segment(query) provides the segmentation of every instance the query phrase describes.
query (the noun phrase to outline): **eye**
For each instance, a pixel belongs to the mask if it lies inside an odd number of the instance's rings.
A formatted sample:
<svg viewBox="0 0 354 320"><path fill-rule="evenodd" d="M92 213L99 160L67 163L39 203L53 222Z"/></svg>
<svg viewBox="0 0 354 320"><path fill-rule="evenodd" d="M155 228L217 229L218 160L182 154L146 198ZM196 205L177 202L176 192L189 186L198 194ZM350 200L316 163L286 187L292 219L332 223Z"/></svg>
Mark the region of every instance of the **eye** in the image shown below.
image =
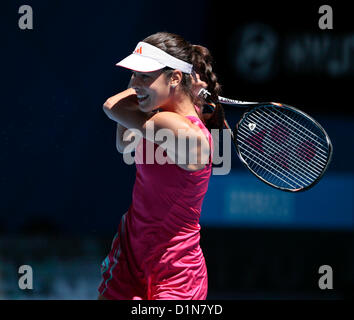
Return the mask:
<svg viewBox="0 0 354 320"><path fill-rule="evenodd" d="M136 72L134 70L133 75L134 78L139 78L143 80L144 81L151 78L151 75L150 75L146 73Z"/></svg>

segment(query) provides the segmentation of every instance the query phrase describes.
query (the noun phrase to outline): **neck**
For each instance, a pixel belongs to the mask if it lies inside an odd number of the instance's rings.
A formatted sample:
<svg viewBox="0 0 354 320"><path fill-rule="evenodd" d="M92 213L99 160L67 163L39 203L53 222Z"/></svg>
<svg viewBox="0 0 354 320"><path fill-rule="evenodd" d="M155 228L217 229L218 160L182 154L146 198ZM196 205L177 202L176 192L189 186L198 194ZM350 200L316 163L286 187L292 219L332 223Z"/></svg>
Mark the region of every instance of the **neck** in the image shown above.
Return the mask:
<svg viewBox="0 0 354 320"><path fill-rule="evenodd" d="M179 97L175 96L167 103L160 107L164 111L168 111L177 113L183 116L194 116L198 117L198 115L196 111L195 106L189 97L185 95L179 95Z"/></svg>

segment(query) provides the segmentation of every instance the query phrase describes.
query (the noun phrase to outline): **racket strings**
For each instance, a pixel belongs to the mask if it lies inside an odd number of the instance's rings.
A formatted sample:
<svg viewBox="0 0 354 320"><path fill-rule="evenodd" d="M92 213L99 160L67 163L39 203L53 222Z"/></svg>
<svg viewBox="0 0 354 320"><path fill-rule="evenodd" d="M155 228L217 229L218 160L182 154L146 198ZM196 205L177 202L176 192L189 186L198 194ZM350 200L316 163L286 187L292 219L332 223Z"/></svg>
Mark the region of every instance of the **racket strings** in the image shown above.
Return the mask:
<svg viewBox="0 0 354 320"><path fill-rule="evenodd" d="M301 130L290 123L278 114L283 115L294 122L298 125L303 129L305 129L310 132L307 128L296 122L292 119L285 115L287 114L283 113L278 112L280 111L275 110L273 110L273 114L278 117L288 125L296 130L297 130L296 135L298 135L300 138L304 136L309 139L313 142L317 143L317 144L321 149L323 145L323 142L325 142L327 145L327 142L322 139L321 140L323 141L322 143L321 143L308 135ZM315 138L321 138L317 135L316 135L312 132L311 132L313 136L317 137ZM323 151L327 152L327 150L322 149Z"/></svg>
<svg viewBox="0 0 354 320"><path fill-rule="evenodd" d="M302 179L296 177L292 175L297 181L291 178L286 170L282 169L282 171L275 169L273 163L266 163L265 161L254 155L254 150L251 151L243 150L243 156L246 157L246 160L250 160L250 167L259 175L266 178L270 182L276 178L282 181L285 185L295 189L296 188L302 187L307 183L301 180ZM267 172L269 177L265 177L265 174L257 168L257 166L261 168ZM274 184L280 185L282 184L275 180ZM268 168L264 167L265 164ZM292 181L295 185L291 184ZM288 180L284 180L284 178L287 179Z"/></svg>
<svg viewBox="0 0 354 320"><path fill-rule="evenodd" d="M291 130L289 127L289 131L293 134L294 141L295 145L297 143L302 143L306 141L305 139L309 139L313 144L313 142L317 143L316 147L318 148L318 151L327 152L327 150L322 149L323 144L321 144L317 141L308 136L301 131L297 128L293 126L290 125L291 128L295 130L294 131L290 131ZM277 123L285 125L288 125L288 123L282 118L277 114L273 114L279 118L279 120ZM325 163L325 157L323 157L323 154L318 154L318 155ZM268 118L266 118L262 117L266 121L270 119ZM272 118L271 120L277 121L276 119Z"/></svg>
<svg viewBox="0 0 354 320"><path fill-rule="evenodd" d="M277 178L292 188L298 188L298 187L293 185L287 181L282 178L282 177L277 175L272 171L263 166L261 163L259 163L253 159L251 157L251 159L255 164L263 169L269 173L270 173L271 178L277 177L275 178ZM271 179L269 178L266 180L271 181ZM261 175L264 176L264 173ZM252 169L254 169L253 167ZM277 184L279 184L278 182ZM252 168L252 165L251 166Z"/></svg>
<svg viewBox="0 0 354 320"><path fill-rule="evenodd" d="M278 157L285 162L288 161L294 166L298 166L298 169L304 173L307 173L309 169L309 168L306 167L302 165L302 163L298 161L296 161L296 159L286 157L281 153L285 150L282 150L275 144L267 137L265 137L264 140L265 143L267 148L274 152L277 156ZM247 142L247 137L242 134L242 129L240 132L240 136L246 140ZM315 174L314 178L316 178L316 174L321 172L317 171L319 172L312 172Z"/></svg>
<svg viewBox="0 0 354 320"><path fill-rule="evenodd" d="M247 157L254 162L259 166L276 176L276 177L289 185L294 188L303 186L305 182L306 183L310 183L313 181L307 180L303 177L305 176L298 176L290 173L289 171L274 163L269 159L258 152L256 153L261 156L264 160L257 156L253 154L254 150L252 148L251 151L245 150L243 150L251 156ZM293 183L295 184L295 186L284 180L273 172L266 169L261 163L263 160L263 164L265 164L269 166L271 170L273 170L277 173L284 177L284 176ZM280 168L278 170L274 168L274 164L277 168ZM261 162L259 162L255 161L254 158L255 158ZM302 180L300 179L304 179L304 181Z"/></svg>
<svg viewBox="0 0 354 320"><path fill-rule="evenodd" d="M284 116L290 121L296 125L300 126L303 130L304 129L313 136L317 139L323 140L321 141L326 144L327 144L327 140L324 139L319 136L312 131L308 128L302 125L300 125L302 124L298 121L303 119L298 115L297 116L297 121L296 121L290 117L286 115L287 114L283 112L283 113L280 112L275 108L273 106L272 110L274 113L275 114L279 114Z"/></svg>
<svg viewBox="0 0 354 320"><path fill-rule="evenodd" d="M283 150L281 150L279 146L273 142L266 136L264 140L268 143L267 146L275 148L277 151L285 151L292 157L288 157L286 158L292 159L299 165L304 169L306 170L306 172L309 170L314 173L320 174L321 171L319 169L317 165L316 167L313 163L309 162L304 162L300 160L297 152L295 151L298 149L298 145L291 140L291 137L288 138L287 143L282 145ZM260 121L260 118L256 119L252 117L251 116L252 121L257 121L262 123L261 124L268 130L272 130L272 129L266 122ZM300 143L300 146L303 141L296 139L296 141ZM319 163L320 163L324 165L321 160ZM270 119L265 119L268 120Z"/></svg>
<svg viewBox="0 0 354 320"><path fill-rule="evenodd" d="M287 141L288 145L283 145L284 151L288 152L290 155L294 157L294 160L298 158L298 154L296 151L298 148L304 141L298 140L297 138L295 142L294 142L290 139ZM269 123L269 119L265 118L265 120L260 113L259 118L255 118L251 115L249 118L253 121L257 121L257 122L262 124L267 130L272 130L272 128L266 123ZM305 171L311 169L318 173L320 173L320 171L317 166L313 165L311 162L307 162L305 167ZM279 148L276 144L266 137L267 141L272 146ZM305 165L299 158L298 163L300 163L304 165ZM321 159L319 159L319 162L322 163ZM276 122L277 125L280 122ZM266 121L261 121L264 120Z"/></svg>
<svg viewBox="0 0 354 320"><path fill-rule="evenodd" d="M260 153L260 152L249 147L246 145L248 144L243 141L240 142L243 143L243 146L249 149L251 149L251 152L247 150L250 154L252 157L252 152L256 151L258 155L262 156L262 158L264 158L268 161L268 165L271 167L274 165L284 172L279 172L279 170L277 171L283 175L285 171L285 175L290 176L294 178L299 181L302 185L305 181L305 183L309 183L313 181L309 180L307 176L300 174L306 174L307 172L303 170L302 169L300 173L298 172L295 173L298 175L292 174L287 170L274 162L274 160L271 160L265 156ZM284 162L290 160L286 158L285 158L281 158ZM294 166L296 166L295 162L290 163ZM317 177L312 176L312 178L316 179ZM258 157L257 158L258 160L262 160ZM248 158L252 160L251 156ZM280 149L276 150L278 152L279 150Z"/></svg>
<svg viewBox="0 0 354 320"><path fill-rule="evenodd" d="M277 110L275 107L268 108L264 108L261 112L257 110L250 113L245 119L239 127L237 134L238 141L239 139L241 152L251 169L263 179L286 188L299 189L311 184L321 175L327 164L329 151L326 137L313 123L311 128L311 122L301 115L293 112L288 115L283 111L288 109ZM255 124L259 128L258 133L251 135L250 124ZM321 137L318 133L313 131L318 131L324 138Z"/></svg>
<svg viewBox="0 0 354 320"><path fill-rule="evenodd" d="M294 154L291 149L285 147L284 150L281 149L267 137L266 136L263 142L264 142L266 147L276 154L280 159L286 162L289 161L293 166L301 171L306 174L310 171L313 178L317 178L315 177L321 172L316 170L318 169L316 168L315 168L311 166L310 168L305 166L299 161L295 157L290 157L283 155L284 151L288 152L288 155L293 156L294 156Z"/></svg>
<svg viewBox="0 0 354 320"><path fill-rule="evenodd" d="M297 149L302 144L307 141L301 135L301 131L296 132L294 131L289 131L290 134L293 134L292 137L295 141L289 140L289 145L290 143L292 147ZM256 112L259 117L260 118L254 119L254 121L258 121L258 119L261 119L265 121L265 123L270 123L268 122L274 123L278 125L285 125L286 127L287 123L284 120L280 118L281 122L276 120L276 119L268 117L268 118L264 117L262 113ZM322 148L317 151L321 152L314 155L319 157L318 161L319 161L325 164L326 163L326 159L324 156L324 152L325 152ZM252 118L253 115L250 115L250 118ZM326 155L328 152L326 149Z"/></svg>
<svg viewBox="0 0 354 320"><path fill-rule="evenodd" d="M261 156L268 161L269 166L273 168L274 165L282 171L276 170L283 175L285 171L285 175L291 179L290 177L292 177L297 180L297 183L303 184L304 182L307 183L313 182L309 179L311 178L315 179L318 178L312 175L310 176L312 177L307 177L306 172L307 171L301 170L301 172L296 172L295 174L291 174L290 171L278 165L272 160L261 154L261 153L250 148L244 142L244 147L245 147L252 150L251 151L247 150L250 155L249 160L250 158L252 161L251 155L252 157L252 152L257 152L257 154ZM284 162L290 160L286 158L285 158L281 158ZM290 163L294 166L297 165L293 162ZM258 157L257 156L258 160L262 160ZM293 182L295 182L294 179Z"/></svg>
<svg viewBox="0 0 354 320"><path fill-rule="evenodd" d="M301 172L297 172L298 174L298 176L293 176L296 178L298 177L305 180L306 182L310 182L311 180L306 179L307 177L306 178L300 174L308 174L308 170L304 167L298 162L294 162L293 159L284 157L281 153L278 157L279 158L285 162L288 162ZM272 146L269 146L269 148L277 154L283 150L276 148L273 149ZM244 147L248 147L246 142L244 141L239 141L242 143ZM310 174L313 179L316 179L318 175L318 174L313 175L312 173ZM257 153L261 155L267 159L267 160L271 161L263 155L258 151L256 151ZM246 137L242 135L241 131L240 133L240 136L245 139ZM289 171L282 168L285 172L289 173ZM273 161L272 164L279 166ZM256 150L251 149L253 151L254 151Z"/></svg>
<svg viewBox="0 0 354 320"><path fill-rule="evenodd" d="M268 148L275 152L275 153L279 159L280 157L284 162L288 162L301 172L306 174L306 173L310 172L312 177L316 179L316 175L320 173L317 169L318 168L310 168L305 166L299 161L298 161L296 157L289 157L289 155L292 156L294 155L292 150L286 147L284 148L285 150L280 149L275 143L272 143L270 139L266 137L265 142ZM284 151L286 151L288 156L284 155Z"/></svg>
<svg viewBox="0 0 354 320"><path fill-rule="evenodd" d="M294 155L294 149L289 147L285 145L284 148L286 150L281 150L277 143L272 142L271 139L266 136L264 139L264 143L265 142L267 147L271 149L274 148L278 152L277 155L279 157L283 160L286 161L290 160L291 163L296 166L297 164L299 167L299 169L303 169L306 173L309 169L310 168L304 166L301 162L293 158L289 158L283 155L283 152L286 151L291 155ZM319 170L317 173L317 168L313 167L312 170L313 169L315 174L319 173ZM278 133L277 135L276 133L276 137L279 137ZM270 130L270 129L271 128L267 127L266 128ZM281 136L282 139L285 136Z"/></svg>
<svg viewBox="0 0 354 320"><path fill-rule="evenodd" d="M295 186L289 183L289 181L282 179L285 178L289 178L284 176L286 176L287 172L284 173L279 170L274 170L273 165L272 163L266 162L265 161L254 154L254 150L250 148L249 149L251 150L242 150L245 152L244 156L252 161L249 165L255 169L255 165L259 166L270 174L270 176L274 176L287 184L292 187L295 188ZM298 183L291 179L289 179L290 181L296 183L294 184L298 185ZM266 157L266 161L270 161ZM279 177L276 173L280 174L280 176ZM262 155L258 153L258 154L262 156ZM260 161L255 161L258 160Z"/></svg>

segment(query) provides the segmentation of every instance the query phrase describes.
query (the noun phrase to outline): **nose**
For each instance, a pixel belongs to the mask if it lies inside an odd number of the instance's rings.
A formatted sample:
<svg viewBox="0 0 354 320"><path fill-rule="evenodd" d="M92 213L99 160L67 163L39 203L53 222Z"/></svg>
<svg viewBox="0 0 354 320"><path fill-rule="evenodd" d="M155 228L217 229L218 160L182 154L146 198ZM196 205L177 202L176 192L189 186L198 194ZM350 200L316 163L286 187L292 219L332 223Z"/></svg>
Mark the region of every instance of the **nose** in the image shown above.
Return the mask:
<svg viewBox="0 0 354 320"><path fill-rule="evenodd" d="M140 86L141 88L141 83L140 78L133 74L131 77L130 84L131 87L135 90L137 90Z"/></svg>

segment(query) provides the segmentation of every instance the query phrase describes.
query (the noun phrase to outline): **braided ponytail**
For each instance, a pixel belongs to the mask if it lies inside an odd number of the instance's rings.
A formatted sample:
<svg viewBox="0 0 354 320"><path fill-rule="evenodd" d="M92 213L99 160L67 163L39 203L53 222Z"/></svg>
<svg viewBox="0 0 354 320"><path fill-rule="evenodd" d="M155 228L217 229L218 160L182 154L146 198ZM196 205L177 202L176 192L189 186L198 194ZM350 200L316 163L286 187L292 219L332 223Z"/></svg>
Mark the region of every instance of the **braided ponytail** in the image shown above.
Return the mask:
<svg viewBox="0 0 354 320"><path fill-rule="evenodd" d="M209 131L212 129L222 129L224 121L225 116L223 108L218 101L218 97L221 91L221 86L217 81L217 77L213 71L212 68L213 59L208 49L202 46L198 45L191 45L191 61L193 65L195 72L199 74L201 80L208 84L207 90L209 91L211 95L210 99L215 103L215 109L212 114L206 113L202 114L205 124ZM200 104L200 101L196 101L196 104Z"/></svg>

